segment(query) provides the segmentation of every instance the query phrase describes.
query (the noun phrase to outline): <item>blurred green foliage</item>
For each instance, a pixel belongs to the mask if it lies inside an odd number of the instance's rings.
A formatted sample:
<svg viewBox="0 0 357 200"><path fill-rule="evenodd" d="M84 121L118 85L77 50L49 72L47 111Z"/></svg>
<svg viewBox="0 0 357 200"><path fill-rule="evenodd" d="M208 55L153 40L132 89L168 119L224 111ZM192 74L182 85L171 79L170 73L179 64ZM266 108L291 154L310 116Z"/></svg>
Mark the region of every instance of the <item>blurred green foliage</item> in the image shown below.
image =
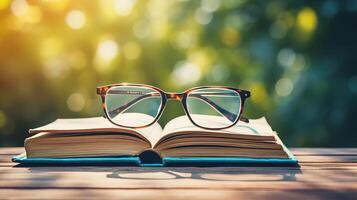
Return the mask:
<svg viewBox="0 0 357 200"><path fill-rule="evenodd" d="M230 0L175 1L153 0L148 1L120 0L77 1L61 0L28 1L22 0L0 0L0 146L21 146L29 128L43 125L57 118L97 116L102 114L99 98L95 94L96 86L113 83L130 82L151 84L168 91L181 91L197 85L226 85L249 90L253 93L245 108L245 115L251 118L265 116L288 145L293 146L356 146L357 76L357 1L326 0L322 1L287 1L283 0L265 1ZM161 120L162 124L184 112L178 102L170 102Z"/></svg>

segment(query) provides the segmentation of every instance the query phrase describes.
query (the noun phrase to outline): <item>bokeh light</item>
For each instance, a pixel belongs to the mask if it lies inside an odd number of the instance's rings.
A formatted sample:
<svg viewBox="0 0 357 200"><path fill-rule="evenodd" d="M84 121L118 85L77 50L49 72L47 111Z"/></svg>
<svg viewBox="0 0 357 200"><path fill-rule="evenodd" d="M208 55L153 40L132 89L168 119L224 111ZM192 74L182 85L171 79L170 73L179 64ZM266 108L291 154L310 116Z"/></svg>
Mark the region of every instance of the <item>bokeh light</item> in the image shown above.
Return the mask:
<svg viewBox="0 0 357 200"><path fill-rule="evenodd" d="M276 83L275 88L276 93L280 96L286 96L290 95L293 89L293 84L292 80L291 80L288 78L282 78Z"/></svg>
<svg viewBox="0 0 357 200"><path fill-rule="evenodd" d="M99 43L97 50L97 56L101 59L105 61L109 61L113 60L116 56L118 52L119 48L117 44L114 40L105 40Z"/></svg>
<svg viewBox="0 0 357 200"><path fill-rule="evenodd" d="M105 38L100 41L97 46L95 56L93 62L95 68L97 72L104 74L110 73L112 69L113 66L114 68L113 62L117 57L120 49L118 44L117 43L117 42L110 38Z"/></svg>
<svg viewBox="0 0 357 200"><path fill-rule="evenodd" d="M26 0L14 0L11 5L11 10L14 15L18 17L21 17L25 16L28 11L29 7L29 6Z"/></svg>
<svg viewBox="0 0 357 200"><path fill-rule="evenodd" d="M84 26L86 22L86 18L84 13L82 11L78 10L72 10L68 12L66 18L66 22L69 27L73 29L80 29Z"/></svg>
<svg viewBox="0 0 357 200"><path fill-rule="evenodd" d="M191 62L185 61L181 61L177 63L174 70L172 74L172 82L178 85L188 85L196 83L201 77L201 71L198 65L195 64Z"/></svg>
<svg viewBox="0 0 357 200"><path fill-rule="evenodd" d="M72 94L68 97L67 102L68 108L72 111L78 112L82 110L85 106L85 100L83 96L79 93L74 93Z"/></svg>
<svg viewBox="0 0 357 200"><path fill-rule="evenodd" d="M317 17L313 9L307 7L307 8L302 9L298 14L297 19L297 24L299 28L303 31L308 33L313 32L316 28L318 21L317 22Z"/></svg>
<svg viewBox="0 0 357 200"><path fill-rule="evenodd" d="M135 4L135 0L115 0L114 3L114 9L118 15L123 16L129 15L131 12Z"/></svg>

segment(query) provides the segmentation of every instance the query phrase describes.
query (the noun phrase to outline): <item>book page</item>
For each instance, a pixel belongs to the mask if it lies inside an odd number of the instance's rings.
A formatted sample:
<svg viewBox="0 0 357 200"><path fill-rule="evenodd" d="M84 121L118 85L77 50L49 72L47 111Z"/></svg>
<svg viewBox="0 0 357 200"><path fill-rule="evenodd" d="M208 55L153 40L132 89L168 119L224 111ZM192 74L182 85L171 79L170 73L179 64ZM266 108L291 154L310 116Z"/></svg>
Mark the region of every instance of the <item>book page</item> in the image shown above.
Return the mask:
<svg viewBox="0 0 357 200"><path fill-rule="evenodd" d="M70 133L77 132L77 133L84 132L88 133L103 132L121 132L130 133L135 135L141 138L146 141L152 145L154 141L159 140L156 138L160 137L162 130L161 126L157 123L155 123L149 127L141 128L134 129L121 127L111 123L107 118L101 117L93 117L89 118L80 118L58 119L51 123L47 125L37 128L28 130L31 135L42 132L57 133L66 133L66 132Z"/></svg>
<svg viewBox="0 0 357 200"><path fill-rule="evenodd" d="M162 133L162 137L168 134L178 132L189 132L212 133L227 133L234 134L253 135L257 135L262 136L266 135L270 136L275 134L274 133L270 126L264 117L257 119L250 119L248 123L243 122L239 121L237 124L232 127L226 129L216 130L210 130L201 128L196 126L191 122L187 116L181 116L172 120L166 124ZM202 118L204 118L205 123L210 124L210 126L215 123L218 127L222 126L222 117L216 116L206 116L202 115Z"/></svg>

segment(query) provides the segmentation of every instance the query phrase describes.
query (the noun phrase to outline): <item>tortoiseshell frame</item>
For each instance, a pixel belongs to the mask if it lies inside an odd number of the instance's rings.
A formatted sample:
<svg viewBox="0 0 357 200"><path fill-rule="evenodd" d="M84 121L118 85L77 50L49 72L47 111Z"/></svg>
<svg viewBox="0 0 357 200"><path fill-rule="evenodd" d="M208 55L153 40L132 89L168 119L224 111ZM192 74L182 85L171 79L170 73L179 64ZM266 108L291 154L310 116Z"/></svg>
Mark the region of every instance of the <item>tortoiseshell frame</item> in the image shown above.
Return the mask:
<svg viewBox="0 0 357 200"><path fill-rule="evenodd" d="M242 116L243 109L244 107L244 103L247 98L251 96L250 92L246 90L243 90L231 87L221 86L201 86L192 88L185 91L181 93L172 93L166 92L156 87L149 85L144 84L124 83L117 84L113 84L104 86L99 86L96 90L97 94L101 96L102 102L102 107L106 118L112 123L116 125L121 127L132 128L142 128L147 127L155 123L161 116L168 100L177 100L181 101L184 111L188 117L191 122L196 126L204 129L213 130L219 130L231 127L235 125L239 120L249 123L248 119ZM109 89L118 86L131 86L146 87L154 90L160 93L162 100L161 106L159 111L156 117L153 122L147 125L135 127L120 125L112 121L108 115L106 108L105 101L106 94ZM190 92L199 89L205 89L207 88L220 88L227 89L235 91L240 95L241 101L240 108L240 112L236 120L230 125L226 127L214 128L204 127L194 122L189 113L186 103L187 97Z"/></svg>

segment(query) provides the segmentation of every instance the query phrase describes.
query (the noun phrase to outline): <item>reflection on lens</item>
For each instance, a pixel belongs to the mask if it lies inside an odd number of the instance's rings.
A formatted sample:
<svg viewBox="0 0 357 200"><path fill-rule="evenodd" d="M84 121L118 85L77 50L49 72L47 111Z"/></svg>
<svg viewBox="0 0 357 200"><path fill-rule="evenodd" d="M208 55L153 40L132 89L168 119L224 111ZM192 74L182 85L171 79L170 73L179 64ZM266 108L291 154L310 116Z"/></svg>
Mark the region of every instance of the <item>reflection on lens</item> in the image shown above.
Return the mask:
<svg viewBox="0 0 357 200"><path fill-rule="evenodd" d="M105 100L107 116L115 123L122 126L135 127L146 126L153 122L159 113L162 105L162 99L161 94L157 91L153 89L145 87L133 86L116 86L110 88L107 92Z"/></svg>
<svg viewBox="0 0 357 200"><path fill-rule="evenodd" d="M219 88L207 88L203 89L197 89L192 91L188 94L186 102L189 115L196 124L203 127L210 128L224 128L229 126L235 123L238 119L241 107L241 98L238 92L229 89Z"/></svg>

